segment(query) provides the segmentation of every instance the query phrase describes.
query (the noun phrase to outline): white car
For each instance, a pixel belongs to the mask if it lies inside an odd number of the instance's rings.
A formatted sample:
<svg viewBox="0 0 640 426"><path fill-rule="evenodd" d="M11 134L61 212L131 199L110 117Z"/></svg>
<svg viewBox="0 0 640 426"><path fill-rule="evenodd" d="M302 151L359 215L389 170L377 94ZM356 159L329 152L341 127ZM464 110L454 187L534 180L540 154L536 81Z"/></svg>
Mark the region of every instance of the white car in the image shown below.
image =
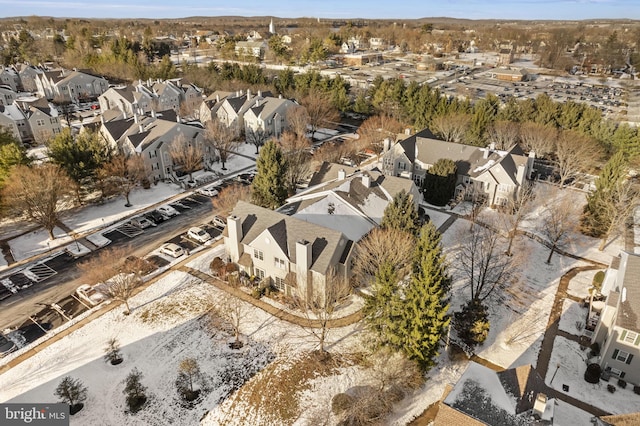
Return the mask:
<svg viewBox="0 0 640 426"><path fill-rule="evenodd" d="M160 248L160 252L164 254L168 255L172 257L177 258L181 256L185 253L184 249L180 246L174 243L166 243Z"/></svg>
<svg viewBox="0 0 640 426"><path fill-rule="evenodd" d="M214 225L221 228L225 228L227 223L225 219L219 216L214 216L214 217L211 222Z"/></svg>
<svg viewBox="0 0 640 426"><path fill-rule="evenodd" d="M210 197L214 197L218 195L220 193L219 192L214 185L209 185L198 190L197 192L200 194Z"/></svg>
<svg viewBox="0 0 640 426"><path fill-rule="evenodd" d="M210 234L203 229L198 227L193 227L188 230L187 236L201 243L204 243L212 238Z"/></svg>
<svg viewBox="0 0 640 426"><path fill-rule="evenodd" d="M92 306L95 306L107 300L106 296L95 288L88 284L84 284L77 288L76 293L81 300L86 303Z"/></svg>
<svg viewBox="0 0 640 426"><path fill-rule="evenodd" d="M173 217L179 215L179 212L173 207L169 205L162 205L155 210L159 211L162 214L167 217Z"/></svg>
<svg viewBox="0 0 640 426"><path fill-rule="evenodd" d="M155 224L148 219L142 216L135 216L137 217L133 217L130 221L131 224L142 229L145 229L149 227L156 226Z"/></svg>

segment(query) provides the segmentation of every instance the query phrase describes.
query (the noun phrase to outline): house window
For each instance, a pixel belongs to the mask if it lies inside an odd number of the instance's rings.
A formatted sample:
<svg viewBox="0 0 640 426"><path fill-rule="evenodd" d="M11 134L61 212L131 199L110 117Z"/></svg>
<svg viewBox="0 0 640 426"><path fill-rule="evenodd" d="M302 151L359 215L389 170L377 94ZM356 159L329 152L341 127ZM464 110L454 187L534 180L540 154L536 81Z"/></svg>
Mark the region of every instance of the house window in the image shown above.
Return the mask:
<svg viewBox="0 0 640 426"><path fill-rule="evenodd" d="M401 170L406 170L406 164L403 162L399 162L398 165L398 169Z"/></svg>
<svg viewBox="0 0 640 426"><path fill-rule="evenodd" d="M638 333L630 331L624 331L621 337L623 341L627 343L634 344L635 344L638 337Z"/></svg>
<svg viewBox="0 0 640 426"><path fill-rule="evenodd" d="M471 183L471 180L469 176L463 176L463 182L466 186L467 185Z"/></svg>
<svg viewBox="0 0 640 426"><path fill-rule="evenodd" d="M281 259L277 258L274 258L274 263L276 267L282 269L286 269L286 265L285 260Z"/></svg>
<svg viewBox="0 0 640 426"><path fill-rule="evenodd" d="M257 268L254 268L254 274L259 280L263 280L265 276L265 271L261 269Z"/></svg>
<svg viewBox="0 0 640 426"><path fill-rule="evenodd" d="M275 277L274 282L275 287L280 291L284 292L285 290L285 279L279 277Z"/></svg>
<svg viewBox="0 0 640 426"><path fill-rule="evenodd" d="M612 358L618 361L626 363L626 364L630 364L633 358L633 355L627 352L621 350L615 349L613 353Z"/></svg>
<svg viewBox="0 0 640 426"><path fill-rule="evenodd" d="M264 255L262 251L260 250L254 249L254 257L255 259L264 260Z"/></svg>
<svg viewBox="0 0 640 426"><path fill-rule="evenodd" d="M41 119L38 119L37 122L37 126L43 126L45 125L45 121Z"/></svg>
<svg viewBox="0 0 640 426"><path fill-rule="evenodd" d="M608 368L606 370L610 372L611 375L619 378L622 379L624 378L626 374L625 372L615 368L606 367Z"/></svg>
<svg viewBox="0 0 640 426"><path fill-rule="evenodd" d="M501 184L498 186L498 190L502 192L506 192L510 190L510 185L505 184Z"/></svg>

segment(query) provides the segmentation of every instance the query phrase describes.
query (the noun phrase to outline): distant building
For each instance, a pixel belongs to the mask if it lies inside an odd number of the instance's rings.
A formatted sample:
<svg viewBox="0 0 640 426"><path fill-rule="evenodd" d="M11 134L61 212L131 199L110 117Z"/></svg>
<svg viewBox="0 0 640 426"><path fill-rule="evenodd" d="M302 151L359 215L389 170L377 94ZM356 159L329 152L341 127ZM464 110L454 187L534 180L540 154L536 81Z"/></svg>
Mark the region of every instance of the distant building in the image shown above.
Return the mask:
<svg viewBox="0 0 640 426"><path fill-rule="evenodd" d="M502 65L507 66L513 62L514 57L513 53L513 49L500 49L498 56L497 65Z"/></svg>
<svg viewBox="0 0 640 426"><path fill-rule="evenodd" d="M527 70L523 68L519 69L495 68L488 72L491 78L495 78L499 80L517 82L523 81L527 81L529 77Z"/></svg>
<svg viewBox="0 0 640 426"><path fill-rule="evenodd" d="M381 53L374 52L376 53L346 54L343 56L344 64L347 66L360 66L365 65L369 63L383 63L383 57Z"/></svg>

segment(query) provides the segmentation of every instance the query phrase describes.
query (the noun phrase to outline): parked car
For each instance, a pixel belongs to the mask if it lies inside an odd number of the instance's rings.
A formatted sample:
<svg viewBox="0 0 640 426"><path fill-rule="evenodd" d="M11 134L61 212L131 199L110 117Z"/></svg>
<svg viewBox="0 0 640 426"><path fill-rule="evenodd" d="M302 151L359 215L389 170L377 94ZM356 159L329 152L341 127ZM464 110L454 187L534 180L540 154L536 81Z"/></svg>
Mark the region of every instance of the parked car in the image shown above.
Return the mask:
<svg viewBox="0 0 640 426"><path fill-rule="evenodd" d="M170 218L179 215L179 212L173 207L169 205L163 205L155 209L165 216Z"/></svg>
<svg viewBox="0 0 640 426"><path fill-rule="evenodd" d="M84 284L77 288L76 293L81 300L86 303L92 306L95 306L107 300L107 297L102 292L98 291L95 287L88 284Z"/></svg>
<svg viewBox="0 0 640 426"><path fill-rule="evenodd" d="M151 222L150 220L143 216L138 216L131 218L130 223L133 225L142 229L145 229L149 227L156 226L155 223Z"/></svg>
<svg viewBox="0 0 640 426"><path fill-rule="evenodd" d="M14 342L8 339L1 333L0 334L0 358L1 358L12 352L17 349L17 348Z"/></svg>
<svg viewBox="0 0 640 426"><path fill-rule="evenodd" d="M193 227L189 229L187 234L189 238L191 238L201 243L204 243L212 238L210 234L206 231L203 229L199 227Z"/></svg>
<svg viewBox="0 0 640 426"><path fill-rule="evenodd" d="M218 227L225 228L226 226L226 220L220 216L215 215L211 222L211 223L216 226Z"/></svg>
<svg viewBox="0 0 640 426"><path fill-rule="evenodd" d="M161 247L160 252L164 254L168 255L172 257L177 258L181 256L185 253L184 249L180 246L174 243L166 243Z"/></svg>
<svg viewBox="0 0 640 426"><path fill-rule="evenodd" d="M200 189L197 191L198 193L206 196L213 197L218 196L219 192L214 185L210 185Z"/></svg>
<svg viewBox="0 0 640 426"><path fill-rule="evenodd" d="M146 213L144 216L148 219L156 224L156 225L162 222L168 218L165 216L160 212L156 210L153 210L153 211Z"/></svg>

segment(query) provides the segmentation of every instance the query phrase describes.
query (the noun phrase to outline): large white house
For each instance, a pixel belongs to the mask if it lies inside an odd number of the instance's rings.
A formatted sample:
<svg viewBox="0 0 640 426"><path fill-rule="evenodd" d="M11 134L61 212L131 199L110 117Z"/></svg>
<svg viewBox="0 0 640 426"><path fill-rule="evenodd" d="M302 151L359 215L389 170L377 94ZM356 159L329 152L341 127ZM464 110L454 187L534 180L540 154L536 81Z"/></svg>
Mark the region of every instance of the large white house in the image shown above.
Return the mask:
<svg viewBox="0 0 640 426"><path fill-rule="evenodd" d="M385 141L385 151L383 155L383 172L389 175L412 179L418 186L422 186L427 171L440 159L449 159L454 161L457 167L457 178L456 193L451 196L458 198L470 193L472 188L485 194L489 206L505 205L509 199L515 196L532 174L535 156L533 152L527 155L516 145L507 150L498 150L492 146L485 148L444 141L435 137L427 128L391 146L388 146L389 142Z"/></svg>

